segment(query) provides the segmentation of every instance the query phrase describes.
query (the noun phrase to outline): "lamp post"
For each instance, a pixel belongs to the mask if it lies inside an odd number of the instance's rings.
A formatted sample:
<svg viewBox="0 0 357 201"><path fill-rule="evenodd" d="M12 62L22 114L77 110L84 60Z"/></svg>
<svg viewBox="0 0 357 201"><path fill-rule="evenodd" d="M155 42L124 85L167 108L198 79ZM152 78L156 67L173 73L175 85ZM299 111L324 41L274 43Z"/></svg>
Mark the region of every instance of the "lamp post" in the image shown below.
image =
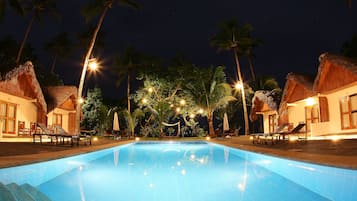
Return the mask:
<svg viewBox="0 0 357 201"><path fill-rule="evenodd" d="M245 96L244 86L242 80L243 79L239 79L239 80L235 85L235 89L240 90L242 95L243 111L244 115L245 127L245 135L248 135L249 133L249 126L247 110ZM240 76L239 76L240 78L242 77Z"/></svg>
<svg viewBox="0 0 357 201"><path fill-rule="evenodd" d="M96 71L99 65L96 59L94 58L86 60L85 61L82 71L79 85L78 90L77 100L76 109L76 116L75 123L76 121L75 128L75 134L80 134L80 122L81 106L83 102L82 95L85 77L88 69L88 66L91 71Z"/></svg>

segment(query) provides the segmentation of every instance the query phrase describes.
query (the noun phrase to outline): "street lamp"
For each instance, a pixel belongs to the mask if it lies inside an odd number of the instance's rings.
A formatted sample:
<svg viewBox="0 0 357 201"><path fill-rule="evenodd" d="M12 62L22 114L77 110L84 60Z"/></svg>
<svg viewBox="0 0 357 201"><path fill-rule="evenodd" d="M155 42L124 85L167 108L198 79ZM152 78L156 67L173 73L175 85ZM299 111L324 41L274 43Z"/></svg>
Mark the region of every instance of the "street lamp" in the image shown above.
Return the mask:
<svg viewBox="0 0 357 201"><path fill-rule="evenodd" d="M98 68L99 64L97 60L98 59L93 58L91 59L86 59L84 63L82 71L79 85L78 89L78 93L77 98L78 98L78 102L76 105L76 109L75 130L75 134L80 134L80 121L81 105L80 101L82 98L82 94L84 82L87 70L88 70L88 66L91 71L96 71Z"/></svg>
<svg viewBox="0 0 357 201"><path fill-rule="evenodd" d="M249 124L247 110L246 102L245 97L244 85L241 79L239 79L239 81L235 84L234 88L241 91L241 95L242 99L243 109L245 125L245 135L248 135L249 133Z"/></svg>

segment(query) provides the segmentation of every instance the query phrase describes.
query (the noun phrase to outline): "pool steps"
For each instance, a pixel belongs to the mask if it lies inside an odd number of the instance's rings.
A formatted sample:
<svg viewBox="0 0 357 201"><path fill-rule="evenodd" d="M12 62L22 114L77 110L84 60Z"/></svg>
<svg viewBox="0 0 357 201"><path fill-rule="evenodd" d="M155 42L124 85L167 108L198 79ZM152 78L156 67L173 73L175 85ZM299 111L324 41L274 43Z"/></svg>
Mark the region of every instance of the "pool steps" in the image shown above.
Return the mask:
<svg viewBox="0 0 357 201"><path fill-rule="evenodd" d="M52 201L47 196L38 190L34 187L28 184L16 185L18 184L12 183L5 185L2 183L0 183L0 201Z"/></svg>

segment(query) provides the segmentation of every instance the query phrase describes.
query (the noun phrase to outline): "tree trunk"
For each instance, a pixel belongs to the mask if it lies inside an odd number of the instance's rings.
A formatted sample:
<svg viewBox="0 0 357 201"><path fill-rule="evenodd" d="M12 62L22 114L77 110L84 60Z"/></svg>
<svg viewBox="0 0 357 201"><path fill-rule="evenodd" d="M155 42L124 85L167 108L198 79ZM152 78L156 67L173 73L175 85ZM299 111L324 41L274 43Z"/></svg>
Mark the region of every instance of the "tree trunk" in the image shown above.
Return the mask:
<svg viewBox="0 0 357 201"><path fill-rule="evenodd" d="M129 113L131 112L130 97L130 81L131 77L130 73L131 74L129 70L127 77L127 108Z"/></svg>
<svg viewBox="0 0 357 201"><path fill-rule="evenodd" d="M217 137L216 136L213 124L213 112L208 112L207 118L209 127L209 136L213 137Z"/></svg>
<svg viewBox="0 0 357 201"><path fill-rule="evenodd" d="M35 15L33 15L28 25L23 39L17 55L16 60L16 65L19 65L21 56L22 56L22 53L27 40L28 36L33 24L35 17Z"/></svg>
<svg viewBox="0 0 357 201"><path fill-rule="evenodd" d="M244 88L243 81L240 68L239 60L238 56L238 52L237 47L233 47L235 59L237 70L239 82L242 84L242 91L241 89L242 98L243 108L245 124L245 135L248 135L249 133L249 123L247 109L246 103L245 94Z"/></svg>
<svg viewBox="0 0 357 201"><path fill-rule="evenodd" d="M51 67L51 71L50 71L53 75L54 73L54 71L57 59L57 54L56 54L53 59L53 61Z"/></svg>
<svg viewBox="0 0 357 201"><path fill-rule="evenodd" d="M97 35L100 29L103 22L105 16L109 8L110 7L106 6L103 11L100 17L95 30L94 31L93 36L92 38L87 52L85 58L82 71L79 85L78 89L78 93L77 97L78 99L82 97L82 93L85 77L86 72L87 70L90 57L96 41ZM80 134L80 122L81 104L79 103L77 103L76 108L76 128L75 132L76 134Z"/></svg>

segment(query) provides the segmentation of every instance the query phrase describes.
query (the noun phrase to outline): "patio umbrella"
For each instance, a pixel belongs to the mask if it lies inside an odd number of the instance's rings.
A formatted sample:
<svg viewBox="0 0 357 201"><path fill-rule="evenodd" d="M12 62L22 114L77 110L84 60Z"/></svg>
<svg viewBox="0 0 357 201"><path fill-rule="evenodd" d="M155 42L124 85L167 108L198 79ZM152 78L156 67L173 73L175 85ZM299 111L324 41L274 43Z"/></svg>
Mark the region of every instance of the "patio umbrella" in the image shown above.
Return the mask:
<svg viewBox="0 0 357 201"><path fill-rule="evenodd" d="M227 113L224 113L223 124L223 131L229 131L230 127L229 129L229 125Z"/></svg>
<svg viewBox="0 0 357 201"><path fill-rule="evenodd" d="M119 121L117 112L114 113L113 126L113 131L119 131L120 130L119 125Z"/></svg>

